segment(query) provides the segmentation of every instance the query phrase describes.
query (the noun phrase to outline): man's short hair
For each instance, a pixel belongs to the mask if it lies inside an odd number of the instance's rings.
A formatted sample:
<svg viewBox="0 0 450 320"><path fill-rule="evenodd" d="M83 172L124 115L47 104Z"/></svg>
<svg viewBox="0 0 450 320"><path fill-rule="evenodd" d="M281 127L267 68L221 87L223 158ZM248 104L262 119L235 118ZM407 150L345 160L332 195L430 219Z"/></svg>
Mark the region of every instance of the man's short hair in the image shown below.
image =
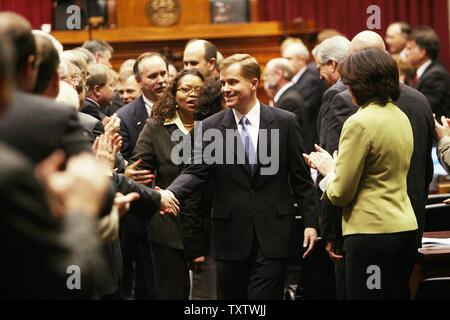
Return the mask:
<svg viewBox="0 0 450 320"><path fill-rule="evenodd" d="M36 57L37 51L34 37L32 34L32 29L30 24L24 17L12 12L0 12L0 34L3 38L3 34L8 35L11 40L16 57L15 62L16 60L15 69L16 75L25 70L28 63L28 58L32 55ZM36 64L36 58L34 62Z"/></svg>
<svg viewBox="0 0 450 320"><path fill-rule="evenodd" d="M110 45L105 41L97 39L92 39L94 40L88 40L83 43L82 47L88 50L95 55L97 53L101 53L99 54L104 55L106 51L110 51L112 55L114 51L111 45Z"/></svg>
<svg viewBox="0 0 450 320"><path fill-rule="evenodd" d="M136 79L140 81L141 79L141 71L142 73L141 65L140 67L142 61L148 58L156 57L160 57L164 62L166 66L166 69L168 69L168 61L165 56L157 52L148 52L141 55L140 55L134 64L133 69Z"/></svg>
<svg viewBox="0 0 450 320"><path fill-rule="evenodd" d="M82 73L83 79L86 81L85 76L87 73L88 66L81 52L74 50L70 50L68 51L64 51L63 53L63 57L79 68L79 69Z"/></svg>
<svg viewBox="0 0 450 320"><path fill-rule="evenodd" d="M14 68L13 70L14 62L14 49L8 36L1 35L0 40L0 114L7 106L8 93L12 87L14 83Z"/></svg>
<svg viewBox="0 0 450 320"><path fill-rule="evenodd" d="M81 47L77 47L77 48L72 49L82 54L83 57L88 65L97 63L95 57L93 53L85 48Z"/></svg>
<svg viewBox="0 0 450 320"><path fill-rule="evenodd" d="M405 22L395 22L391 24L394 25L398 25L400 28L401 32L405 37L409 37L411 34L411 28L409 24Z"/></svg>
<svg viewBox="0 0 450 320"><path fill-rule="evenodd" d="M327 39L328 39L335 36L344 36L343 34L338 31L334 29L325 29L318 33L317 38L317 43L320 44Z"/></svg>
<svg viewBox="0 0 450 320"><path fill-rule="evenodd" d="M65 104L74 108L78 110L80 106L79 97L77 91L69 84L65 81L60 81L60 88L57 98L56 96L56 101Z"/></svg>
<svg viewBox="0 0 450 320"><path fill-rule="evenodd" d="M129 68L121 71L119 75L119 82L123 82L127 80L132 76L134 77L134 71L130 68Z"/></svg>
<svg viewBox="0 0 450 320"><path fill-rule="evenodd" d="M57 72L60 61L58 52L51 41L51 40L44 36L39 34L34 34L37 48L39 65L38 68L38 73L35 86L32 93L40 94L44 92L48 87L52 79Z"/></svg>
<svg viewBox="0 0 450 320"><path fill-rule="evenodd" d="M91 93L94 89L95 86L99 86L102 87L106 85L108 78L110 74L109 69L106 65L101 64L98 64L94 65L89 65L88 68L88 73L87 77L86 86L87 94Z"/></svg>
<svg viewBox="0 0 450 320"><path fill-rule="evenodd" d="M435 60L438 56L440 47L439 40L438 36L432 28L428 26L420 26L415 29L411 34L408 40L414 41L419 47L425 49L427 55L431 60Z"/></svg>
<svg viewBox="0 0 450 320"><path fill-rule="evenodd" d="M235 54L225 59L222 61L221 68L222 70L226 68L235 63L240 63L240 72L243 77L250 81L255 78L260 82L261 74L261 69L259 64L257 60L253 57L247 54Z"/></svg>
<svg viewBox="0 0 450 320"><path fill-rule="evenodd" d="M307 62L308 61L310 57L310 54L308 49L304 44L295 42L297 43L293 43L286 47L285 51L288 49L293 51L290 52L293 52L295 56L299 57L300 58L305 58Z"/></svg>
<svg viewBox="0 0 450 320"><path fill-rule="evenodd" d="M270 65L273 69L281 71L284 79L290 82L293 77L294 77L295 73L294 69L290 61L284 58L276 58L271 60L270 60L268 64L270 64Z"/></svg>
<svg viewBox="0 0 450 320"><path fill-rule="evenodd" d="M325 40L320 44L314 48L313 52L313 56L318 59L321 64L325 65L329 63L330 61L334 61L338 64L342 62L347 56L349 51L350 45L350 41L346 38L342 36L335 36Z"/></svg>

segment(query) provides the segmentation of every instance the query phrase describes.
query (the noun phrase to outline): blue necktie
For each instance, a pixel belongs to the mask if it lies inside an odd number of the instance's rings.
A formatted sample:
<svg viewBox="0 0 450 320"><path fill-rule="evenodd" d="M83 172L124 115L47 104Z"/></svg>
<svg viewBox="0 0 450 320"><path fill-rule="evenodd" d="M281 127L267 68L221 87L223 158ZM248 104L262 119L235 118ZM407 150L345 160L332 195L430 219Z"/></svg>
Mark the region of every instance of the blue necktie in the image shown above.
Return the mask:
<svg viewBox="0 0 450 320"><path fill-rule="evenodd" d="M252 172L253 172L253 168L256 163L255 150L247 125L249 121L246 116L243 116L240 121L242 128L240 135L241 135L242 142L244 146L246 155L249 161L249 164Z"/></svg>

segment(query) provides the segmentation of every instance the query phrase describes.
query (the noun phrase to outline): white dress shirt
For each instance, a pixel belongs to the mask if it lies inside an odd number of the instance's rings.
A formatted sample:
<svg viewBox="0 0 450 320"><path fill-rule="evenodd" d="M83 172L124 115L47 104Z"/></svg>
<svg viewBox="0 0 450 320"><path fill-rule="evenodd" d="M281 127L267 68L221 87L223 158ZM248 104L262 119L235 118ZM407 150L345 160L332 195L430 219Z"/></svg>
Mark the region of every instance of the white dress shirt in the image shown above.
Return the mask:
<svg viewBox="0 0 450 320"><path fill-rule="evenodd" d="M248 120L247 127L253 145L255 149L255 155L257 148L258 138L260 119L260 103L258 100L254 107L245 115ZM240 124L240 120L244 115L243 115L233 108L234 117L240 134L242 135L242 124Z"/></svg>
<svg viewBox="0 0 450 320"><path fill-rule="evenodd" d="M145 97L145 95L142 95L144 101L145 107L147 111L148 116L150 116L151 115L151 111L153 107L154 103Z"/></svg>
<svg viewBox="0 0 450 320"><path fill-rule="evenodd" d="M417 77L417 81L418 81L428 67L432 62L432 60L430 59L417 69L416 73Z"/></svg>
<svg viewBox="0 0 450 320"><path fill-rule="evenodd" d="M295 84L303 74L306 71L307 67L308 66L304 66L291 80L291 82Z"/></svg>
<svg viewBox="0 0 450 320"><path fill-rule="evenodd" d="M279 99L284 92L292 86L293 86L294 83L293 82L289 82L282 87L278 91L274 97L274 101L275 105L277 104Z"/></svg>

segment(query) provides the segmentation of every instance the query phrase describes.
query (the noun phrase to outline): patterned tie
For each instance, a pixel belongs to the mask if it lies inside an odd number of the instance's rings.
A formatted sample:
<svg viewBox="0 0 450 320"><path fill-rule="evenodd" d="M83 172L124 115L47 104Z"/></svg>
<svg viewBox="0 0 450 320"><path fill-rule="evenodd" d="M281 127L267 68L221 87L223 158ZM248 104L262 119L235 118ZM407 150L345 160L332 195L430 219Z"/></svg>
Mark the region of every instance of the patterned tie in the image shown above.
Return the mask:
<svg viewBox="0 0 450 320"><path fill-rule="evenodd" d="M244 146L246 155L249 161L249 164L252 172L253 172L254 164L256 164L256 157L255 150L250 134L248 130L247 125L249 121L246 116L243 116L240 121L241 126L242 124L242 129L240 134L241 136L242 142Z"/></svg>

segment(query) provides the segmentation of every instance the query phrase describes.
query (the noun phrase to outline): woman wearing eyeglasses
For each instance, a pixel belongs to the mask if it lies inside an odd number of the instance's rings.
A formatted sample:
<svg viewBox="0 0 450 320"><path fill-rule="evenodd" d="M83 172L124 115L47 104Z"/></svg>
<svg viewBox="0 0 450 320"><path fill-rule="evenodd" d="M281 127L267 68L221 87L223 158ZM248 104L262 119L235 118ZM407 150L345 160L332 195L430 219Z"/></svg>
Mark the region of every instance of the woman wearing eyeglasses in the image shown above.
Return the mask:
<svg viewBox="0 0 450 320"><path fill-rule="evenodd" d="M149 170L155 174L155 186L165 189L180 174L180 166L174 163L172 157L172 149L177 145L178 141L172 141L171 136L176 130L176 136L181 137L188 134L194 126L194 113L199 91L204 79L202 75L196 70L184 70L177 75L163 97L157 101L152 110L151 116L147 121L138 139L131 161L143 160L139 168ZM180 215L176 216L168 215L155 215L150 221L148 228L148 233L151 245L156 285L156 297L161 300L188 299L190 286L189 273L186 260L184 256Z"/></svg>

